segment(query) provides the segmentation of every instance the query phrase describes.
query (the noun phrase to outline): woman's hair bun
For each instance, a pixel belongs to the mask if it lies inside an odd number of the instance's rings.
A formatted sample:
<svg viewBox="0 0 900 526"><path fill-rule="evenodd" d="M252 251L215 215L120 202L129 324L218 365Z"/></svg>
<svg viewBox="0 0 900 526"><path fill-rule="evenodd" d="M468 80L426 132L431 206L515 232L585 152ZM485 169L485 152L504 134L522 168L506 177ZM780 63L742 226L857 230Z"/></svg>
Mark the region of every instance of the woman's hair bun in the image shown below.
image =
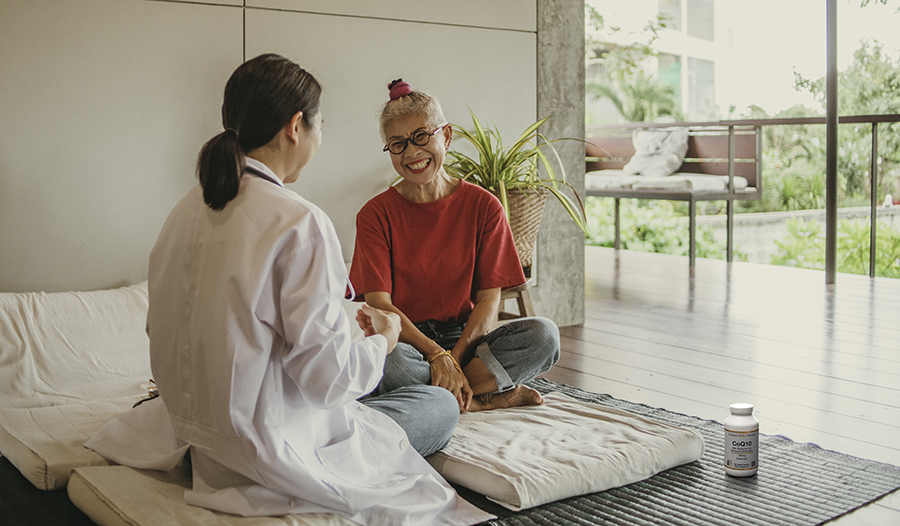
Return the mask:
<svg viewBox="0 0 900 526"><path fill-rule="evenodd" d="M401 97L408 95L413 91L410 85L402 80L402 78L392 81L388 86L390 96L390 100L395 100Z"/></svg>

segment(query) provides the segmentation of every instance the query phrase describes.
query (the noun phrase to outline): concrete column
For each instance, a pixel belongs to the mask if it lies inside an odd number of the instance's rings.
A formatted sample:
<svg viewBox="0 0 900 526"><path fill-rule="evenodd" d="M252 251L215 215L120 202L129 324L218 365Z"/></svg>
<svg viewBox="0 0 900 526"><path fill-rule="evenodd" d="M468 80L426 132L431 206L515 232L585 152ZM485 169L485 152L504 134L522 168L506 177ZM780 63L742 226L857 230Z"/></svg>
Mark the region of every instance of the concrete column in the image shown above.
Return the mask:
<svg viewBox="0 0 900 526"><path fill-rule="evenodd" d="M584 0L537 0L537 104L538 118L551 117L539 131L550 139L568 137L583 140L585 135L584 34ZM551 319L561 326L584 323L584 235L552 195L547 201L538 238L536 274L537 282L532 292L536 313ZM584 200L584 144L576 141L562 141L555 144L563 163L568 181Z"/></svg>

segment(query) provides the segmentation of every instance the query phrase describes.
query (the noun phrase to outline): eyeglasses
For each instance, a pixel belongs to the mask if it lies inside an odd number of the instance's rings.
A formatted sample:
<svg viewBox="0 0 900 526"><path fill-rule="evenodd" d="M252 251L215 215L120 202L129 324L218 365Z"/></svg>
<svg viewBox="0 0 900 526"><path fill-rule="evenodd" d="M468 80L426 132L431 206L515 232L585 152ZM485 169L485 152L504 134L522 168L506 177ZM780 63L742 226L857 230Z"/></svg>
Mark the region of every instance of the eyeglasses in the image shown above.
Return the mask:
<svg viewBox="0 0 900 526"><path fill-rule="evenodd" d="M391 140L383 149L383 151L389 151L391 154L398 155L402 154L407 148L410 142L418 146L425 146L436 133L448 125L448 123L444 123L430 133L423 130L419 130L413 133L411 137L402 139L396 138Z"/></svg>

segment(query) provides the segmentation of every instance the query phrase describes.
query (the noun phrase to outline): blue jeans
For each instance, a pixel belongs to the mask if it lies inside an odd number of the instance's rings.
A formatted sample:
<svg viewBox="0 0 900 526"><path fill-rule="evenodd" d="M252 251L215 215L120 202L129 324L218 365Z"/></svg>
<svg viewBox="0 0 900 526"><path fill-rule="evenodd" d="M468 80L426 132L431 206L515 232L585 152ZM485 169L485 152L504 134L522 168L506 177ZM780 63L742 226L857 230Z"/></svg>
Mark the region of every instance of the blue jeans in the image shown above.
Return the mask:
<svg viewBox="0 0 900 526"><path fill-rule="evenodd" d="M459 416L459 406L454 395L444 388L431 386L430 366L418 350L407 344L399 343L387 357L382 381L372 393L361 399L363 403L390 416L407 432L411 444L423 457L442 449L453 435ZM559 330L553 322L544 318L533 317L513 320L485 335L477 341L475 354L495 377L499 392L510 389L549 370L560 356ZM465 324L429 321L415 324L418 329L445 349L452 349L462 333Z"/></svg>
<svg viewBox="0 0 900 526"><path fill-rule="evenodd" d="M558 360L560 351L559 332L555 324L546 318L532 317L516 319L501 326L480 338L476 343L474 356L480 358L489 371L494 375L498 388L497 392L508 390L549 370ZM383 394L404 386L431 384L430 366L418 350L407 344L399 343L386 359L384 376L373 394ZM464 324L445 322L428 321L415 324L418 329L445 349L451 350L461 336ZM468 363L460 363L464 369Z"/></svg>
<svg viewBox="0 0 900 526"><path fill-rule="evenodd" d="M379 394L372 393L358 400L363 404L387 415L403 428L412 447L423 456L427 456L445 447L452 437L459 418L459 405L454 395L445 389L429 385L410 385Z"/></svg>

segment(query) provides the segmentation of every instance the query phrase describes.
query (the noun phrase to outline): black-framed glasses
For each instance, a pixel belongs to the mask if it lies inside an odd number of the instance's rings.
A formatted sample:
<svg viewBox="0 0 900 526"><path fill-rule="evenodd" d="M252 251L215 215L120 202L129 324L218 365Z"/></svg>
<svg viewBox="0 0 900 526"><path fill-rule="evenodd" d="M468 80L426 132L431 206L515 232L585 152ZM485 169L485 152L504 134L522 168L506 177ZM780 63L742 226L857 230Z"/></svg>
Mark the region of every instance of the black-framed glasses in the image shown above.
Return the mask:
<svg viewBox="0 0 900 526"><path fill-rule="evenodd" d="M446 122L430 133L424 130L418 130L412 134L409 138L393 138L382 150L395 155L400 155L406 150L410 142L418 146L425 146L436 133L448 125Z"/></svg>

